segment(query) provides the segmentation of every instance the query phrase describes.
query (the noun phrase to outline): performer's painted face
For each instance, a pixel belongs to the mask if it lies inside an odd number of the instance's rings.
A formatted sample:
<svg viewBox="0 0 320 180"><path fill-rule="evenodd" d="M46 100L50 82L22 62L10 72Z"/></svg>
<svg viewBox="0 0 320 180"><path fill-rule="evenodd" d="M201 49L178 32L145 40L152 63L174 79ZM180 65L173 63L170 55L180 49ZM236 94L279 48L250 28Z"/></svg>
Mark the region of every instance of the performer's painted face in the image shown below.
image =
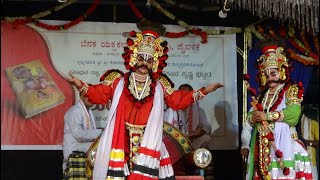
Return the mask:
<svg viewBox="0 0 320 180"><path fill-rule="evenodd" d="M137 58L136 68L138 72L139 73L144 74L148 74L150 70L151 71L153 64L154 61L153 56L152 56L148 54L139 54Z"/></svg>
<svg viewBox="0 0 320 180"><path fill-rule="evenodd" d="M267 78L268 86L271 88L275 87L280 83L279 78L279 74L280 76L278 69L274 68L270 68L266 70L265 69L265 73Z"/></svg>

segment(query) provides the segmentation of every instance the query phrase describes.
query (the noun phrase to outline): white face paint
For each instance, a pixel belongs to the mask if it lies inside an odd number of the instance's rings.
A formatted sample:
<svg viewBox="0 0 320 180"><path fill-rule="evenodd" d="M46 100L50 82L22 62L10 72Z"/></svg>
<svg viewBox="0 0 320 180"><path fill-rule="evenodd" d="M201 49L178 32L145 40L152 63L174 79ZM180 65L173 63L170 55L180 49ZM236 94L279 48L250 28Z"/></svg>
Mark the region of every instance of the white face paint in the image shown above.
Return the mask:
<svg viewBox="0 0 320 180"><path fill-rule="evenodd" d="M154 61L153 56L152 56L148 54L138 54L137 60L137 64L136 64L138 68L137 69L137 73L144 74L148 74L148 71L152 69L153 63Z"/></svg>
<svg viewBox="0 0 320 180"><path fill-rule="evenodd" d="M154 60L153 61L153 56L152 56L148 54L138 54L138 58L137 58L139 63L139 61L144 61L145 64L150 63L148 64L152 64Z"/></svg>
<svg viewBox="0 0 320 180"><path fill-rule="evenodd" d="M279 77L280 75L278 69L274 68L268 68L270 69L266 69L265 72L265 73L267 77L268 86L271 88L277 87L276 86L280 83L276 82L269 82L272 81L279 81Z"/></svg>

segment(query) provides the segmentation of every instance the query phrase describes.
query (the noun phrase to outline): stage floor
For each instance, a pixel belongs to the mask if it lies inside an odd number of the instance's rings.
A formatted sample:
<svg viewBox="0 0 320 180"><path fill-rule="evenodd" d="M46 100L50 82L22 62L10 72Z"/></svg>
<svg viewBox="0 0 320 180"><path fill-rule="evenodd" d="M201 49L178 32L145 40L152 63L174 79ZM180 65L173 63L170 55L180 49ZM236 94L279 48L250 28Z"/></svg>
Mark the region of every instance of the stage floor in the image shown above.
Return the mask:
<svg viewBox="0 0 320 180"><path fill-rule="evenodd" d="M202 176L176 176L176 180L204 180L204 177Z"/></svg>

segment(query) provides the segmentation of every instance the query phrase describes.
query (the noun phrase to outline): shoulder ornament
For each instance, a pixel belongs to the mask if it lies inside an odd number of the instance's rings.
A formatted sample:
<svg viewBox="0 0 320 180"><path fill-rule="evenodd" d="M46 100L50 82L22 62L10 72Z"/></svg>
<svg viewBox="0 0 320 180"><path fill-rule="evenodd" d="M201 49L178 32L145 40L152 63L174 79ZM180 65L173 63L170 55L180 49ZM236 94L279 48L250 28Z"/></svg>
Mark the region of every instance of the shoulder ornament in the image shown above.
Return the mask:
<svg viewBox="0 0 320 180"><path fill-rule="evenodd" d="M168 77L162 74L158 79L159 82L161 83L165 90L165 94L167 95L171 95L174 91L173 86L174 88L174 85Z"/></svg>
<svg viewBox="0 0 320 180"><path fill-rule="evenodd" d="M286 93L287 103L286 101L287 105L293 104L296 104L301 105L301 103L303 100L303 88L301 89L298 84L292 84L288 89ZM302 95L300 95L301 93L302 90Z"/></svg>
<svg viewBox="0 0 320 180"><path fill-rule="evenodd" d="M115 79L123 77L124 74L122 74L124 73L118 70L113 69L108 71L100 78L100 82L104 85L107 85L108 86L112 84L115 80Z"/></svg>

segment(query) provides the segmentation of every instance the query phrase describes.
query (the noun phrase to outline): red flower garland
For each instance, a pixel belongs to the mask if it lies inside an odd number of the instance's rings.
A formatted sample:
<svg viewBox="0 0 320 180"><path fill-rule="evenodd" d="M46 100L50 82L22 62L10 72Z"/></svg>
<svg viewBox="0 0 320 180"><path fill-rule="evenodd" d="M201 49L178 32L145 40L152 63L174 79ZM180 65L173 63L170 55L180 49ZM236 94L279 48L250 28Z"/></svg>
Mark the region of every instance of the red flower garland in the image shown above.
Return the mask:
<svg viewBox="0 0 320 180"><path fill-rule="evenodd" d="M281 102L284 96L284 94L292 84L293 83L289 82L287 83L286 83L282 90L279 92L277 101L274 104L271 108L270 111L275 111L275 110ZM283 164L282 161L283 154L282 151L278 150L275 146L273 142L274 140L274 136L272 132L269 132L267 135L267 139L272 143L273 149L274 147L276 157L277 157L280 164ZM304 90L302 82L298 82L297 85L298 89L298 93L297 97L299 98L302 98ZM261 99L259 98L259 101L257 105L257 108L259 111L263 111L263 107L261 101L262 103L262 98ZM288 167L284 167L283 170L283 174L286 176L290 174L290 170ZM263 97L266 91L266 90L259 96L260 97ZM283 168L283 165L282 166Z"/></svg>
<svg viewBox="0 0 320 180"><path fill-rule="evenodd" d="M290 174L290 169L287 167L286 166L283 170L283 174L286 176Z"/></svg>
<svg viewBox="0 0 320 180"><path fill-rule="evenodd" d="M275 154L277 158L282 158L283 155L282 151L278 150L275 152Z"/></svg>
<svg viewBox="0 0 320 180"><path fill-rule="evenodd" d="M40 23L37 19L34 23L36 25L42 28L49 30L63 30L68 29L73 26L80 23L82 21L89 15L94 11L100 2L100 0L94 0L93 4L88 9L84 14L72 21L68 23L61 25L51 25L41 22Z"/></svg>
<svg viewBox="0 0 320 180"><path fill-rule="evenodd" d="M142 14L138 9L133 3L132 0L128 0L128 2L129 6L135 15L140 21L144 19L145 19ZM199 35L201 37L202 41L200 41L204 44L207 43L207 33L205 31L201 31L203 30L196 28L198 29L193 29L190 31L192 34ZM166 37L171 38L178 38L183 37L189 34L189 32L188 31L185 31L176 33L172 32L167 32L163 35Z"/></svg>
<svg viewBox="0 0 320 180"><path fill-rule="evenodd" d="M167 32L165 33L165 37L172 38L178 38L186 36L189 34L188 31L184 31L182 32L175 33L173 32Z"/></svg>
<svg viewBox="0 0 320 180"><path fill-rule="evenodd" d="M140 20L144 19L143 15L141 13L136 7L131 0L128 0L128 2L129 6L137 18Z"/></svg>
<svg viewBox="0 0 320 180"><path fill-rule="evenodd" d="M251 85L249 85L250 75L248 74L244 74L243 79L244 77L244 81L247 81L248 85L247 89L249 94L250 94L251 98L252 96L255 97L256 97L256 89L255 89L249 86Z"/></svg>
<svg viewBox="0 0 320 180"><path fill-rule="evenodd" d="M251 87L247 89L249 90L248 91L251 96L256 96L256 89L255 89Z"/></svg>
<svg viewBox="0 0 320 180"><path fill-rule="evenodd" d="M270 111L275 111L278 106L281 102L283 98L285 93L287 90L291 85L290 81L289 83L286 83L285 85L280 92L279 92L277 101L274 104L271 108ZM262 103L262 99L263 98L259 99L257 106L257 107L259 111L263 111L263 107L261 103ZM266 91L262 94L261 93L261 97L263 97Z"/></svg>
<svg viewBox="0 0 320 180"><path fill-rule="evenodd" d="M298 55L294 50L289 47L286 48L286 52L290 55L291 58L297 60L297 61L302 63L305 65L319 65L319 54L312 52L304 33L300 33L300 35L302 39L302 44L294 35L290 37L287 33L286 30L287 29L283 26L277 31L280 36L281 37L287 40L288 43L290 44L299 51L300 51L300 53L312 58L316 60L316 61L309 60ZM256 29L262 36L266 38L270 38L265 32L262 26L260 25L255 25ZM277 40L280 37L277 37L274 30L273 29L269 29L268 33L272 38ZM314 43L317 50L318 53L319 51L319 47L318 38L317 36L313 36ZM305 47L301 47L301 45L303 46Z"/></svg>
<svg viewBox="0 0 320 180"><path fill-rule="evenodd" d="M19 26L17 25L22 25L27 24L34 21L34 19L32 18L29 18L25 19L16 19L13 23L13 28L15 29Z"/></svg>
<svg viewBox="0 0 320 180"><path fill-rule="evenodd" d="M298 82L297 84L299 91L298 89L298 93L297 97L300 99L303 97L304 91L303 83L302 82Z"/></svg>
<svg viewBox="0 0 320 180"><path fill-rule="evenodd" d="M131 36L129 37L136 37L136 32L134 31L130 31L129 35Z"/></svg>
<svg viewBox="0 0 320 180"><path fill-rule="evenodd" d="M248 74L244 74L244 78L243 76L244 80L249 81L250 79L250 75Z"/></svg>
<svg viewBox="0 0 320 180"><path fill-rule="evenodd" d="M204 44L207 43L207 33L201 30L202 29L195 28L191 30L191 33L196 35L200 35L200 36L202 40L201 42Z"/></svg>
<svg viewBox="0 0 320 180"><path fill-rule="evenodd" d="M284 27L281 27L279 31L280 36L281 36L286 39L287 39L288 42L302 53L308 56L313 58L314 59L319 60L319 57L317 55L310 51L306 51L306 49L305 49L298 44L293 38L295 37L293 36L294 37L289 37L289 34L288 36Z"/></svg>

